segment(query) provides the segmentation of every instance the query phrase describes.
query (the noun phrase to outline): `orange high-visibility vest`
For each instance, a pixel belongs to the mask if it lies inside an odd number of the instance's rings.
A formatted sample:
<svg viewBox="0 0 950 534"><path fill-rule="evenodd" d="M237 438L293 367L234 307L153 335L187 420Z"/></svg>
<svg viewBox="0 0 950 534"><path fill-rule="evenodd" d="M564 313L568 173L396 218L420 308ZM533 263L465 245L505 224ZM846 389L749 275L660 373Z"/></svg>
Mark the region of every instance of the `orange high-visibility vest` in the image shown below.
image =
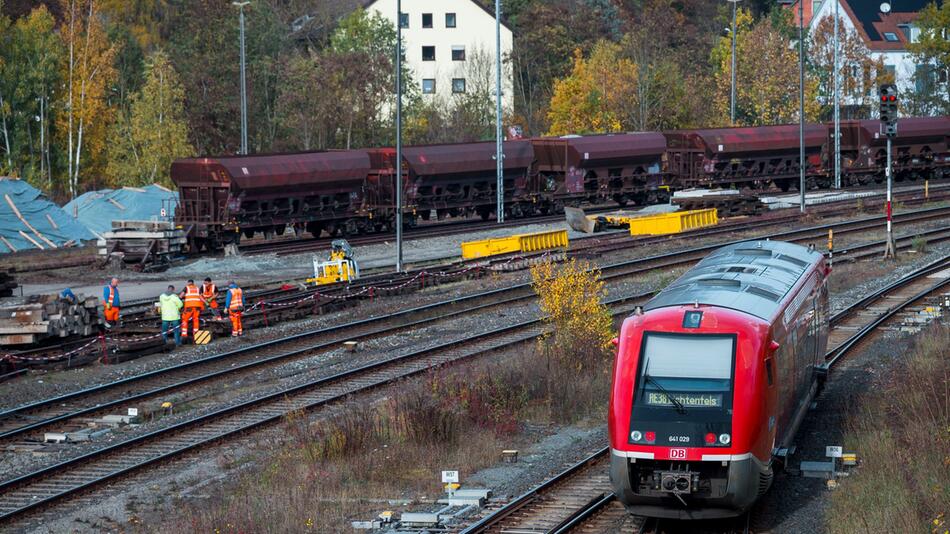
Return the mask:
<svg viewBox="0 0 950 534"><path fill-rule="evenodd" d="M107 286L109 291L108 304L111 306L115 305L114 304L115 293L114 289L115 289L111 284Z"/></svg>
<svg viewBox="0 0 950 534"><path fill-rule="evenodd" d="M194 284L186 285L185 291L184 308L204 308L204 302L201 297L199 289Z"/></svg>
<svg viewBox="0 0 950 534"><path fill-rule="evenodd" d="M242 288L230 288L229 290L231 297L230 306L230 310L234 310L243 306Z"/></svg>
<svg viewBox="0 0 950 534"><path fill-rule="evenodd" d="M202 284L202 296L207 300L213 299L216 295L217 291L216 286L213 283L209 284Z"/></svg>

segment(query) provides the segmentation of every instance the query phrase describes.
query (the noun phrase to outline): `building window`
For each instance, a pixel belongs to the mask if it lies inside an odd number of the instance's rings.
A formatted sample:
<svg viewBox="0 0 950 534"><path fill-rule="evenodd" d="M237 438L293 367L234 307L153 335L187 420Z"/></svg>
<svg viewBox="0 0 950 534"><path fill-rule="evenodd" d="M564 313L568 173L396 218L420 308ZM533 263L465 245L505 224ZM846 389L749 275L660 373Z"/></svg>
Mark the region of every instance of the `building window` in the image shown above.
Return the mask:
<svg viewBox="0 0 950 534"><path fill-rule="evenodd" d="M422 61L435 61L435 46L422 46Z"/></svg>
<svg viewBox="0 0 950 534"><path fill-rule="evenodd" d="M896 33L892 32L884 32L883 34L886 41L891 42L899 42L899 38Z"/></svg>
<svg viewBox="0 0 950 534"><path fill-rule="evenodd" d="M445 28L456 28L456 13L445 13Z"/></svg>
<svg viewBox="0 0 950 534"><path fill-rule="evenodd" d="M465 93L466 87L466 82L465 78L452 78L452 92L456 94L460 94Z"/></svg>
<svg viewBox="0 0 950 534"><path fill-rule="evenodd" d="M422 13L422 28L433 28L433 15L430 13Z"/></svg>
<svg viewBox="0 0 950 534"><path fill-rule="evenodd" d="M465 61L465 46L452 46L451 54L452 54L451 60L455 61Z"/></svg>
<svg viewBox="0 0 950 534"><path fill-rule="evenodd" d="M409 28L409 15L406 13L400 13L399 16L400 27L403 28Z"/></svg>
<svg viewBox="0 0 950 534"><path fill-rule="evenodd" d="M422 79L422 90L423 94L435 94L435 79Z"/></svg>

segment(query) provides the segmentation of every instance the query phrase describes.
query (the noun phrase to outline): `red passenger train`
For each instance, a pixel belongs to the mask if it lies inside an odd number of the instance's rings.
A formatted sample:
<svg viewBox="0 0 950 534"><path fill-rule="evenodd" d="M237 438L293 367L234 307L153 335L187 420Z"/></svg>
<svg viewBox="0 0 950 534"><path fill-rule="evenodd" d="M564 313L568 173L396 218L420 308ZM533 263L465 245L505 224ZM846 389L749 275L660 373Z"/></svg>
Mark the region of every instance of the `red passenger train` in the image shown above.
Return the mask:
<svg viewBox="0 0 950 534"><path fill-rule="evenodd" d="M772 485L774 459L788 448L818 388L817 368L823 361L828 335L827 265L822 254L794 244L770 241L751 241L723 247L708 256L646 304L642 312L625 319L620 334L609 409L610 475L615 494L633 514L689 520L741 515Z"/></svg>

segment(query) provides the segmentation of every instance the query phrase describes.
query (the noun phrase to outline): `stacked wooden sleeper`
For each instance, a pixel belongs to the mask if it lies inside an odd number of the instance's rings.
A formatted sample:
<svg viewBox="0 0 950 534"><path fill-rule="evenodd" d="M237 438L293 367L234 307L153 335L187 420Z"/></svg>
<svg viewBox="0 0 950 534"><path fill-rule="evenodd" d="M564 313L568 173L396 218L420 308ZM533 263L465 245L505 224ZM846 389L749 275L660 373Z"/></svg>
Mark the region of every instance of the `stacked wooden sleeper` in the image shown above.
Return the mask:
<svg viewBox="0 0 950 534"><path fill-rule="evenodd" d="M98 298L79 295L76 301L60 298L56 295L38 295L29 297L19 304L0 306L0 345L18 345L34 343L47 338L56 337L63 338L71 335L90 336L100 323L98 312Z"/></svg>

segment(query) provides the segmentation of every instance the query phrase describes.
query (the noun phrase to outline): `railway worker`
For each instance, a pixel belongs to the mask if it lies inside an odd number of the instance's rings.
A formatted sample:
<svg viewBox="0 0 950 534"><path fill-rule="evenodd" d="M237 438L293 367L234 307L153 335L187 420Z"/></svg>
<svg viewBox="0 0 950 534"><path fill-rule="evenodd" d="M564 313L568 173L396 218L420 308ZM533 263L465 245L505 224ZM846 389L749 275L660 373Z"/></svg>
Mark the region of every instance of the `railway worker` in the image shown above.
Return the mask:
<svg viewBox="0 0 950 534"><path fill-rule="evenodd" d="M233 281L229 281L226 299L226 306L232 325L232 337L243 336L242 315L244 310L243 299L243 290Z"/></svg>
<svg viewBox="0 0 950 534"><path fill-rule="evenodd" d="M164 293L159 298L162 323L161 332L163 343L167 343L168 332L174 332L175 346L181 346L181 329L180 320L183 303L179 296L175 293L173 285L169 285Z"/></svg>
<svg viewBox="0 0 950 534"><path fill-rule="evenodd" d="M201 293L206 305L211 311L212 316L216 319L219 317L218 308L219 307L216 300L217 296L217 289L215 284L213 284L211 278L205 278L203 285L202 283Z"/></svg>
<svg viewBox="0 0 950 534"><path fill-rule="evenodd" d="M189 338L189 320L192 324L191 335L199 329L200 314L204 307L204 302L201 295L200 289L195 285L194 281L189 279L185 287L180 296L183 301L184 311L181 321L181 334L183 338Z"/></svg>
<svg viewBox="0 0 950 534"><path fill-rule="evenodd" d="M120 296L118 288L119 281L118 278L112 278L109 284L104 287L103 292L103 302L104 310L103 312L106 328L111 328L113 323L117 324L119 320L120 304Z"/></svg>

